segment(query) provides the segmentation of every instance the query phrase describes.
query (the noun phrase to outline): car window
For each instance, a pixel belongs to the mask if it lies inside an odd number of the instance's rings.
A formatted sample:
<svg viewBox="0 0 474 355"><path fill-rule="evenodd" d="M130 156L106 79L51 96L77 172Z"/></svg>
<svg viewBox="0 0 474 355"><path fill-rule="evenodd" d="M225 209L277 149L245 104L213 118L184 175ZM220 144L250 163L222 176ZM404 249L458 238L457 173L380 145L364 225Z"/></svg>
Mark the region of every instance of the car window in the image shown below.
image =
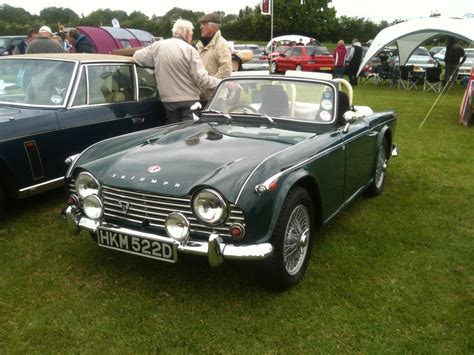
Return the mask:
<svg viewBox="0 0 474 355"><path fill-rule="evenodd" d="M89 65L87 68L88 72L89 92L89 104L100 104L107 103L128 101L133 99L133 86L131 69L132 65L111 65Z"/></svg>
<svg viewBox="0 0 474 355"><path fill-rule="evenodd" d="M152 70L148 68L137 67L137 71L139 87L139 100L153 99L158 97L158 91L156 83L154 74Z"/></svg>
<svg viewBox="0 0 474 355"><path fill-rule="evenodd" d="M219 86L208 109L227 113L231 112L249 114L256 113L276 118L326 124L334 122L334 88L327 84L318 82L260 79L237 79L233 81L227 80Z"/></svg>
<svg viewBox="0 0 474 355"><path fill-rule="evenodd" d="M9 59L0 61L0 102L13 103L40 106L62 106L66 101L75 67L75 63L51 60L17 60Z"/></svg>
<svg viewBox="0 0 474 355"><path fill-rule="evenodd" d="M86 70L82 70L81 76L77 87L72 106L77 106L86 105L87 103L87 87Z"/></svg>
<svg viewBox="0 0 474 355"><path fill-rule="evenodd" d="M325 47L321 46L316 46L318 47L307 47L308 55L328 55L330 54L329 50Z"/></svg>
<svg viewBox="0 0 474 355"><path fill-rule="evenodd" d="M428 50L425 48L420 47L416 48L413 54L413 55L428 56L430 55Z"/></svg>
<svg viewBox="0 0 474 355"><path fill-rule="evenodd" d="M291 56L301 56L302 54L302 49L298 47L297 48L293 48L293 50Z"/></svg>

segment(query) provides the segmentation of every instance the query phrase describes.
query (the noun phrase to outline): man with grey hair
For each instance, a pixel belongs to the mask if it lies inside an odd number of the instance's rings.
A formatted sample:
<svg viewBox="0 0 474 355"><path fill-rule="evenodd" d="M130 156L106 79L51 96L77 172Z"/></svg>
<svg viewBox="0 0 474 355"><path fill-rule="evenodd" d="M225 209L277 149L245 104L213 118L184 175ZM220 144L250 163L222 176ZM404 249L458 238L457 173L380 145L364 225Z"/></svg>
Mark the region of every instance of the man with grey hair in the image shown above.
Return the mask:
<svg viewBox="0 0 474 355"><path fill-rule="evenodd" d="M134 61L139 65L149 67L154 67L155 76L160 96L166 110L169 123L173 123L191 119L193 118L192 113L191 106L199 101L201 89L212 89L216 87L221 80L208 74L198 53L195 48L191 45L193 33L193 26L191 22L185 20L179 19L174 24L172 29L173 37L168 39L155 42L149 46L136 51L133 56Z"/></svg>
<svg viewBox="0 0 474 355"><path fill-rule="evenodd" d="M215 13L211 13L204 16L200 19L201 38L197 45L198 52L209 74L221 79L230 76L232 72L232 65L231 52L226 40L222 37L220 29L221 27L221 17ZM208 90L202 92L201 99L204 104L208 101L212 94L212 91Z"/></svg>

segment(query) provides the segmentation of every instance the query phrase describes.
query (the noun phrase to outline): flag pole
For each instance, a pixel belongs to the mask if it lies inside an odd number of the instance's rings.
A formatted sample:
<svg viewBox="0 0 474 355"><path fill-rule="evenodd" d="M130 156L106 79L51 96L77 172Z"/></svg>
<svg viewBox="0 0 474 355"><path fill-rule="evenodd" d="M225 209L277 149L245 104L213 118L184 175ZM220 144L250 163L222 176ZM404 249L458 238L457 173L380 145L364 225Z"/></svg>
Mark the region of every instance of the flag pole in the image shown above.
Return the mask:
<svg viewBox="0 0 474 355"><path fill-rule="evenodd" d="M274 5L274 0L270 0L271 10L270 9L271 13L271 37L270 39L272 42L273 38L273 21Z"/></svg>

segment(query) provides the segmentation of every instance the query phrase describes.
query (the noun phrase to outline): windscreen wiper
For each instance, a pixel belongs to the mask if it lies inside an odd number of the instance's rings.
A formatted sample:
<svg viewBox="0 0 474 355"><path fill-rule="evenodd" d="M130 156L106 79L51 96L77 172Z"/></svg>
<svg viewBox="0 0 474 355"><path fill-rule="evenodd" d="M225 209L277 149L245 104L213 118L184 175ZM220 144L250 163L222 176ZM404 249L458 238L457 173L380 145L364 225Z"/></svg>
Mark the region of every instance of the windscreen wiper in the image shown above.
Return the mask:
<svg viewBox="0 0 474 355"><path fill-rule="evenodd" d="M230 121L232 121L232 117L228 114L223 112L212 109L207 109L209 110L204 110L200 112L203 113L214 113L226 118Z"/></svg>

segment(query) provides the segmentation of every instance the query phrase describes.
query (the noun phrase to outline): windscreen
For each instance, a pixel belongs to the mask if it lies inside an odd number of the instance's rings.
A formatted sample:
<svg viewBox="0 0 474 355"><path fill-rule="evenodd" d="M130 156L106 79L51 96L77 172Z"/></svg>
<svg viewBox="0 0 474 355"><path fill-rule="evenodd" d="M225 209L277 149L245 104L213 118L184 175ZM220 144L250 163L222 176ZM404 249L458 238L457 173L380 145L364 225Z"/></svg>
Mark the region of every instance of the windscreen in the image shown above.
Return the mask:
<svg viewBox="0 0 474 355"><path fill-rule="evenodd" d="M74 62L66 62L60 61L32 59L26 60L0 60L0 103L15 103L23 105L46 106L62 106L65 102L70 85L75 66Z"/></svg>

